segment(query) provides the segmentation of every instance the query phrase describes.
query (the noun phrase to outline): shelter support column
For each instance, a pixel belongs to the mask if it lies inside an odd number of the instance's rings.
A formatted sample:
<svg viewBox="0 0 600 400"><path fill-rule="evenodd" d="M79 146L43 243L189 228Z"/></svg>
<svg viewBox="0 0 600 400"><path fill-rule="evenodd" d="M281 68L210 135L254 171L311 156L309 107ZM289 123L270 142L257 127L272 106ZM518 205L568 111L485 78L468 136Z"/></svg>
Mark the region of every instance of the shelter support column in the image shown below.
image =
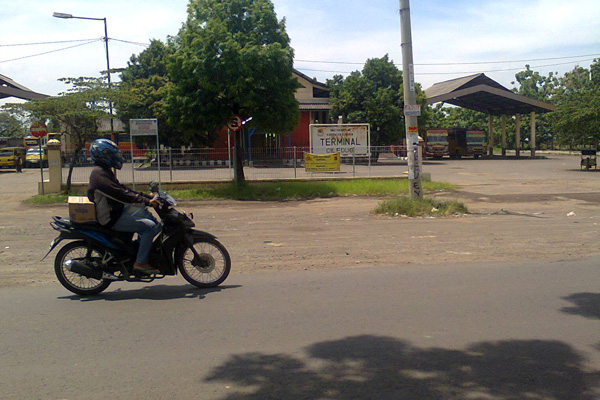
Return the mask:
<svg viewBox="0 0 600 400"><path fill-rule="evenodd" d="M536 113L532 111L531 116L531 136L530 141L531 153L531 157L535 157L536 147Z"/></svg>
<svg viewBox="0 0 600 400"><path fill-rule="evenodd" d="M516 128L515 137L515 146L516 156L519 157L520 155L520 151L521 131L521 114L517 112L516 117L515 124Z"/></svg>
<svg viewBox="0 0 600 400"><path fill-rule="evenodd" d="M501 126L502 146L502 156L505 157L506 155L507 140L506 139L506 118L507 118L505 114L501 115Z"/></svg>
<svg viewBox="0 0 600 400"><path fill-rule="evenodd" d="M494 137L493 126L493 117L490 113L488 116L488 133L489 137L488 142L488 152L489 156L493 156Z"/></svg>

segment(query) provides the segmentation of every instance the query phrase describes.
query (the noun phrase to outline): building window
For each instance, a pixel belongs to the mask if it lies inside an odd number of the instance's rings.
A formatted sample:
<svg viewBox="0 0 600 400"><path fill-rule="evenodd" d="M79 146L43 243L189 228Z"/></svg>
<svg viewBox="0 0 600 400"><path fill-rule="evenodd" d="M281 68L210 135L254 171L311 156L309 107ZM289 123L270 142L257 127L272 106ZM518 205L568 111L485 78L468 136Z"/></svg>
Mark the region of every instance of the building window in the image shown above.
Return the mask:
<svg viewBox="0 0 600 400"><path fill-rule="evenodd" d="M329 116L329 112L327 111L312 111L311 114L311 123L318 124L326 124L330 123Z"/></svg>

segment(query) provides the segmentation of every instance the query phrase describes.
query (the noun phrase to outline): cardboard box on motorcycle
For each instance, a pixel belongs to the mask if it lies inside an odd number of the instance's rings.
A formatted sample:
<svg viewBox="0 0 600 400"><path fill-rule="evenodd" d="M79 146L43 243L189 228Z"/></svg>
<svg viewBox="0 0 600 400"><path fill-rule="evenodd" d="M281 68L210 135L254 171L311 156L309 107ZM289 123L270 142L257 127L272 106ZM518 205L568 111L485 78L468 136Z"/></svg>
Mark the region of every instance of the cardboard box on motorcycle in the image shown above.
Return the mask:
<svg viewBox="0 0 600 400"><path fill-rule="evenodd" d="M69 214L69 219L74 222L79 223L94 222L96 221L95 206L94 202L90 202L88 198L84 196L68 196Z"/></svg>

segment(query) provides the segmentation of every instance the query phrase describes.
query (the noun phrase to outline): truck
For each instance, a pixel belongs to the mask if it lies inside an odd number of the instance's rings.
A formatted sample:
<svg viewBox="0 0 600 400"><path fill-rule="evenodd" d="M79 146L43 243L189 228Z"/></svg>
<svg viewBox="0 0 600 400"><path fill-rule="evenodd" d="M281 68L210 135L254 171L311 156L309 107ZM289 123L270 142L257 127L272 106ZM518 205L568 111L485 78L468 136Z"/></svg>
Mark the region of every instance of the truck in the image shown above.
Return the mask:
<svg viewBox="0 0 600 400"><path fill-rule="evenodd" d="M446 156L453 158L471 157L478 158L486 153L486 134L484 131L475 129L471 130L464 128L455 127L450 129L440 128L431 128L426 130L425 140L426 146L425 155L435 159L440 159Z"/></svg>
<svg viewBox="0 0 600 400"><path fill-rule="evenodd" d="M486 147L485 146L485 132L478 130L468 130L464 128L451 128L448 132L449 156L452 158L470 157L477 158L485 154Z"/></svg>
<svg viewBox="0 0 600 400"><path fill-rule="evenodd" d="M486 154L486 132L479 130L469 130L466 132L467 150L467 154L471 155L475 158L479 157Z"/></svg>

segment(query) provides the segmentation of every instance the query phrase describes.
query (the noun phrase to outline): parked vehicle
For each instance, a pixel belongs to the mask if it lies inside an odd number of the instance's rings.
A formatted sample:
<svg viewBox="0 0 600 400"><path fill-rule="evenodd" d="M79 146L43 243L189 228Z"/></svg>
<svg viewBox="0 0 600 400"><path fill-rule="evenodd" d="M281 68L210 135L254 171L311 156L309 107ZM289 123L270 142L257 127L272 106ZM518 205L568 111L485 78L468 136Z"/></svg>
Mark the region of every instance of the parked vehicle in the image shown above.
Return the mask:
<svg viewBox="0 0 600 400"><path fill-rule="evenodd" d="M23 161L25 157L25 149L22 147L6 147L0 149L0 168L15 168L15 161L17 154L21 154L21 160Z"/></svg>
<svg viewBox="0 0 600 400"><path fill-rule="evenodd" d="M36 167L39 168L41 162L42 167L47 167L48 165L47 151L43 147L41 150L38 148L31 148L27 150L24 162L24 167L28 168L32 168Z"/></svg>
<svg viewBox="0 0 600 400"><path fill-rule="evenodd" d="M466 154L477 158L486 154L486 132L478 130L467 130L466 135L467 150Z"/></svg>
<svg viewBox="0 0 600 400"><path fill-rule="evenodd" d="M23 138L23 144L26 150L28 150L31 148L39 149L40 143L41 142L42 147L44 144L43 138L39 138L34 136L27 136Z"/></svg>
<svg viewBox="0 0 600 400"><path fill-rule="evenodd" d="M452 128L448 129L436 128L426 130L426 155L435 159L440 159L445 156L452 158L472 157L476 158L485 154L486 150L486 139L484 131L474 130L468 130L464 128Z"/></svg>
<svg viewBox="0 0 600 400"><path fill-rule="evenodd" d="M436 128L426 130L425 141L425 153L427 157L431 157L435 159L440 159L449 154L448 132L446 129Z"/></svg>
<svg viewBox="0 0 600 400"><path fill-rule="evenodd" d="M47 256L62 240L70 240L57 253L54 264L55 273L60 283L71 292L84 296L97 294L105 290L114 281L151 282L180 272L186 281L200 288L206 288L218 286L226 279L230 271L231 263L229 254L225 247L210 233L194 229L193 216L175 208L176 203L174 198L165 192L161 192L153 185L150 190L157 193L154 198L160 203L157 213L161 219L162 232L155 238L149 260L153 268L160 270L160 273L150 275L133 271L138 245L137 241L132 241L133 233L124 233L105 228L94 222L81 224L74 223L68 219L55 216L50 225L60 233L51 244Z"/></svg>

